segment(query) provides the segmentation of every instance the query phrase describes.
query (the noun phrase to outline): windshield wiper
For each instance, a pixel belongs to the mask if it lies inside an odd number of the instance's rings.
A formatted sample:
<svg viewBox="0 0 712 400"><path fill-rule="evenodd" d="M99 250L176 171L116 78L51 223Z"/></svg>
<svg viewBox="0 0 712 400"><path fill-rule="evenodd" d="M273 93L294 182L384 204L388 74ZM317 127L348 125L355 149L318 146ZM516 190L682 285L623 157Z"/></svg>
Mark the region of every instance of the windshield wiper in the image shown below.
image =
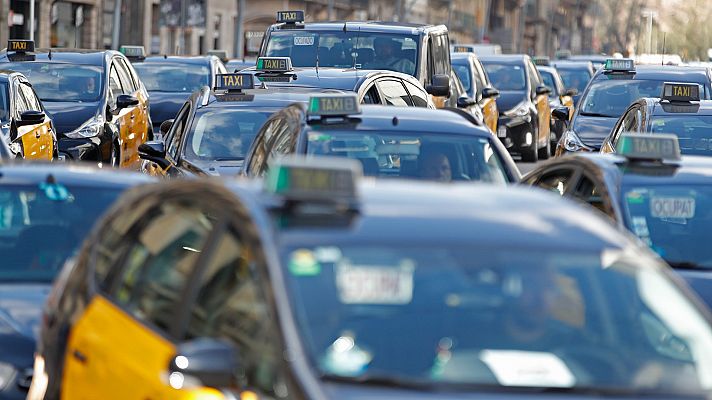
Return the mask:
<svg viewBox="0 0 712 400"><path fill-rule="evenodd" d="M675 269L694 270L701 270L708 269L712 268L712 267L699 264L699 263L691 261L681 261L665 260L671 267Z"/></svg>
<svg viewBox="0 0 712 400"><path fill-rule="evenodd" d="M243 161L244 159L244 157L218 157L220 158L215 158L214 161Z"/></svg>
<svg viewBox="0 0 712 400"><path fill-rule="evenodd" d="M585 112L581 111L579 114L580 115L585 116L600 117L611 118L615 118L617 117L605 114L593 112Z"/></svg>

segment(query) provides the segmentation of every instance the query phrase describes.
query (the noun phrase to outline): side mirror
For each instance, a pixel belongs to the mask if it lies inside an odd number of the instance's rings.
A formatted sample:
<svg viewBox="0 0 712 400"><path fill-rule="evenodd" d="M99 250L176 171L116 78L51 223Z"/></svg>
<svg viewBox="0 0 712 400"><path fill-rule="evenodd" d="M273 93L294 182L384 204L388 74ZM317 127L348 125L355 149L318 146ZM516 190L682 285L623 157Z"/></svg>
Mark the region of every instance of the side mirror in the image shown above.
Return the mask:
<svg viewBox="0 0 712 400"><path fill-rule="evenodd" d="M29 110L31 111L26 111L20 114L20 120L15 122L18 126L35 125L43 122L45 118L45 113L42 111Z"/></svg>
<svg viewBox="0 0 712 400"><path fill-rule="evenodd" d="M165 169L169 167L170 163L166 158L166 150L165 143L161 140L156 140L143 143L138 147L139 157L144 160L151 161L157 164L162 168Z"/></svg>
<svg viewBox="0 0 712 400"><path fill-rule="evenodd" d="M476 100L473 99L467 96L462 96L457 99L457 107L460 108L468 108L473 106L477 104Z"/></svg>
<svg viewBox="0 0 712 400"><path fill-rule="evenodd" d="M491 98L498 97L500 94L499 90L495 88L491 87L486 87L482 89L482 98Z"/></svg>
<svg viewBox="0 0 712 400"><path fill-rule="evenodd" d="M159 128L160 133L164 136L168 134L168 132L172 126L174 121L174 119L170 119L162 122Z"/></svg>
<svg viewBox="0 0 712 400"><path fill-rule="evenodd" d="M564 107L558 107L552 110L552 117L558 120L565 121L569 121L570 111L569 107L562 106Z"/></svg>
<svg viewBox="0 0 712 400"><path fill-rule="evenodd" d="M442 74L437 74L432 76L430 84L425 87L427 93L433 96L441 97L445 97L449 96L450 92L450 77L446 75Z"/></svg>
<svg viewBox="0 0 712 400"><path fill-rule="evenodd" d="M578 95L578 90L575 88L567 88L562 94L562 96L570 96L572 97Z"/></svg>
<svg viewBox="0 0 712 400"><path fill-rule="evenodd" d="M117 109L122 109L137 105L139 104L138 100L135 96L126 94L123 94L118 96L116 101Z"/></svg>
<svg viewBox="0 0 712 400"><path fill-rule="evenodd" d="M544 85L540 85L536 87L535 92L537 96L540 95L547 95L552 92L550 87Z"/></svg>
<svg viewBox="0 0 712 400"><path fill-rule="evenodd" d="M239 367L237 351L233 345L225 341L209 338L199 338L179 345L176 356L171 360L169 367L169 381L172 387L179 389L183 387L185 381L197 381L199 385L217 388L234 386Z"/></svg>

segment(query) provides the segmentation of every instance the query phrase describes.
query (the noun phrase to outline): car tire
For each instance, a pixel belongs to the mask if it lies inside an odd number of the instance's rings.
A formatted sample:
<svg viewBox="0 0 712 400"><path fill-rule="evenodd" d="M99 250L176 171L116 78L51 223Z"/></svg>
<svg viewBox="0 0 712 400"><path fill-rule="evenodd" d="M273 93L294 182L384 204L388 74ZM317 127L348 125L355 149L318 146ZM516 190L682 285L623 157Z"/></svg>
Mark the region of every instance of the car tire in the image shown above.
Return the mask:
<svg viewBox="0 0 712 400"><path fill-rule="evenodd" d="M538 158L541 160L545 160L549 158L551 154L551 142L550 140L546 140L546 145L542 148L538 150Z"/></svg>

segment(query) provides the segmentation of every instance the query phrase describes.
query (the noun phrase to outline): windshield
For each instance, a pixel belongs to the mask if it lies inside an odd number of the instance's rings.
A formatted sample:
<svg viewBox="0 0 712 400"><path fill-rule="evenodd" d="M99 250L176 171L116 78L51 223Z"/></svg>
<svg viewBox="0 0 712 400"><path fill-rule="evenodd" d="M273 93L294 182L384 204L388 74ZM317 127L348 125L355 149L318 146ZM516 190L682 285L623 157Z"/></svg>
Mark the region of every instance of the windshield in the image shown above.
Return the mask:
<svg viewBox="0 0 712 400"><path fill-rule="evenodd" d="M470 69L465 65L453 65L453 68L461 82L464 88L465 92L470 93L472 85Z"/></svg>
<svg viewBox="0 0 712 400"><path fill-rule="evenodd" d="M578 69L558 69L558 72L564 84L567 89L577 89L578 93L583 93L585 88L589 81L592 76L588 70Z"/></svg>
<svg viewBox="0 0 712 400"><path fill-rule="evenodd" d="M19 62L15 63L3 63L2 68L22 72L32 84L38 96L42 101L95 102L101 99L103 91L103 67L95 66L58 63L26 62Z"/></svg>
<svg viewBox="0 0 712 400"><path fill-rule="evenodd" d="M611 389L673 393L709 391L712 387L712 332L708 323L687 297L661 273L663 266L642 253L623 255L617 250L598 252L485 247L434 242L404 244L345 244L332 241L322 246L291 247L282 254L290 297L310 359L323 375L359 379L392 378L429 383Z"/></svg>
<svg viewBox="0 0 712 400"><path fill-rule="evenodd" d="M301 30L281 31L271 33L264 56L275 57L290 57L294 67L315 67L317 60L317 48L318 50L318 66L323 67L328 67L391 70L408 74L414 76L417 68L418 39L417 35L380 34L360 31L313 32Z"/></svg>
<svg viewBox="0 0 712 400"><path fill-rule="evenodd" d="M94 222L119 196L123 188L77 187L43 183L36 186L13 186L5 185L0 188L0 250L4 256L0 274L0 281L34 281L50 283L58 272L65 260L76 251Z"/></svg>
<svg viewBox="0 0 712 400"><path fill-rule="evenodd" d="M206 65L175 63L134 63L133 66L148 91L190 93L206 85L210 86L211 71Z"/></svg>
<svg viewBox="0 0 712 400"><path fill-rule="evenodd" d="M373 176L442 181L480 181L506 184L508 180L501 158L488 138L453 136L441 133L413 134L400 133L396 134L374 132L333 131L329 132L309 132L307 139L307 154L312 155L322 155L348 157L360 161L365 175Z"/></svg>
<svg viewBox="0 0 712 400"><path fill-rule="evenodd" d="M626 225L637 236L668 262L674 265L691 264L688 266L712 270L712 248L701 244L700 239L709 236L709 229L712 224L712 185L695 185L693 189L688 185L647 185L643 187L635 185L627 185L622 190Z"/></svg>
<svg viewBox="0 0 712 400"><path fill-rule="evenodd" d="M554 75L549 72L539 70L540 74L542 78L544 85L545 85L551 89L551 94L550 92L549 97L553 99L559 96L559 94L557 90L557 87L554 81Z"/></svg>
<svg viewBox="0 0 712 400"><path fill-rule="evenodd" d="M697 155L712 155L712 116L700 115L687 115L683 116L666 116L652 117L651 124L651 132L656 133L671 133L678 136L680 148L682 154Z"/></svg>
<svg viewBox="0 0 712 400"><path fill-rule="evenodd" d="M269 111L238 110L232 109L227 112L223 110L207 111L199 115L189 135L185 152L188 159L211 160L243 160L257 133L273 110Z"/></svg>
<svg viewBox="0 0 712 400"><path fill-rule="evenodd" d="M484 67L492 83L498 90L507 91L526 91L526 83L525 72L523 66L512 64L502 64L487 62L483 62Z"/></svg>
<svg viewBox="0 0 712 400"><path fill-rule="evenodd" d="M647 80L617 79L605 79L603 80L597 80L592 83L584 97L580 102L580 114L584 115L588 114L596 116L615 118L619 118L625 111L630 104L639 99L645 97L660 97L662 91L662 87L665 81ZM705 99L709 99L710 94L708 89L704 85L700 85L700 94Z"/></svg>

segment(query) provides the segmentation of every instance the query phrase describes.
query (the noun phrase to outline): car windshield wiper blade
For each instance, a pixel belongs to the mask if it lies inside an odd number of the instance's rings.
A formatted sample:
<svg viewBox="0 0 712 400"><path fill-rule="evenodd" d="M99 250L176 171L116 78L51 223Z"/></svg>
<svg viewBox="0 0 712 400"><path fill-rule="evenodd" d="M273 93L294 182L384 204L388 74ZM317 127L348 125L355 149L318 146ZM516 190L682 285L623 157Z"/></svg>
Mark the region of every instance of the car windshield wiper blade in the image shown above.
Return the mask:
<svg viewBox="0 0 712 400"><path fill-rule="evenodd" d="M611 118L615 118L617 117L605 114L593 112L586 112L582 111L578 114L583 116L602 117Z"/></svg>
<svg viewBox="0 0 712 400"><path fill-rule="evenodd" d="M217 157L219 158L215 158L214 161L243 161L244 159L244 157Z"/></svg>
<svg viewBox="0 0 712 400"><path fill-rule="evenodd" d="M712 266L702 265L696 262L684 260L680 261L670 260L665 260L671 267L676 269L699 270L712 269Z"/></svg>

